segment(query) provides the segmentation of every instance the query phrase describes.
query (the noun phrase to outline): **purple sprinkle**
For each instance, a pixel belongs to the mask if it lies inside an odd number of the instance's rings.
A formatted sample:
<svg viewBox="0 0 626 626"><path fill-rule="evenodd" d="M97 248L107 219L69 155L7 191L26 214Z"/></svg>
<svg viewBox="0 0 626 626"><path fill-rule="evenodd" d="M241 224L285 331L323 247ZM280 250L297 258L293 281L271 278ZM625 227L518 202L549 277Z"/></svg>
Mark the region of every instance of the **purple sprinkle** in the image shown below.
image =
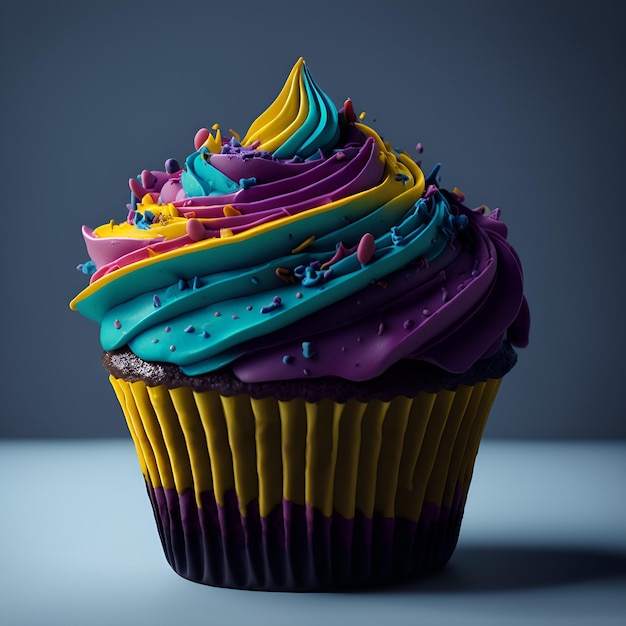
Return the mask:
<svg viewBox="0 0 626 626"><path fill-rule="evenodd" d="M154 308L159 308L161 305L161 301L159 297L155 294L153 297L153 304Z"/></svg>
<svg viewBox="0 0 626 626"><path fill-rule="evenodd" d="M422 314L426 317L430 316L431 314L430 310L425 308L424 310L423 308Z"/></svg>
<svg viewBox="0 0 626 626"><path fill-rule="evenodd" d="M220 317L221 315L221 313L217 311L214 313L214 317Z"/></svg>
<svg viewBox="0 0 626 626"><path fill-rule="evenodd" d="M415 324L413 320L409 319L406 319L403 324L403 328L406 330L410 330L414 325Z"/></svg>
<svg viewBox="0 0 626 626"><path fill-rule="evenodd" d="M171 331L171 327L167 326L165 328L165 332L168 333Z"/></svg>
<svg viewBox="0 0 626 626"><path fill-rule="evenodd" d="M195 328L191 325L188 325L184 330L184 332L188 333L192 333L195 332Z"/></svg>
<svg viewBox="0 0 626 626"><path fill-rule="evenodd" d="M305 376L309 376L310 374L310 370L306 368L303 369L303 373Z"/></svg>
<svg viewBox="0 0 626 626"><path fill-rule="evenodd" d="M253 309L252 305L249 305L245 308L249 311L251 311Z"/></svg>
<svg viewBox="0 0 626 626"><path fill-rule="evenodd" d="M421 142L418 142L416 146L416 150L418 154L422 154L423 152L423 146Z"/></svg>
<svg viewBox="0 0 626 626"><path fill-rule="evenodd" d="M378 336L380 336L384 333L385 327L383 322L380 322L378 329Z"/></svg>
<svg viewBox="0 0 626 626"><path fill-rule="evenodd" d="M442 287L442 302L444 302L444 303L448 301L448 290L444 287Z"/></svg>

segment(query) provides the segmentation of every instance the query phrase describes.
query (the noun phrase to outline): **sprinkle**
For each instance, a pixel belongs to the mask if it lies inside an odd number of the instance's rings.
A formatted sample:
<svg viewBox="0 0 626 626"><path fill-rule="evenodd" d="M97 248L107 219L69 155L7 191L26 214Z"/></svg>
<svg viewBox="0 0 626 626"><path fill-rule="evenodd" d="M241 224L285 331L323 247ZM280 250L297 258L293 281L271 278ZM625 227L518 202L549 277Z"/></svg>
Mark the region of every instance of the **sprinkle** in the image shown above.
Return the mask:
<svg viewBox="0 0 626 626"><path fill-rule="evenodd" d="M188 333L192 333L195 332L195 328L191 325L188 325L184 330L184 332Z"/></svg>
<svg viewBox="0 0 626 626"><path fill-rule="evenodd" d="M430 310L425 308L424 310L423 308L422 314L426 317L430 316L431 314Z"/></svg>
<svg viewBox="0 0 626 626"><path fill-rule="evenodd" d="M235 314L232 314L230 318L234 320L239 319L239 316Z"/></svg>
<svg viewBox="0 0 626 626"><path fill-rule="evenodd" d="M199 220L195 218L191 218L186 221L186 232L190 239L195 242L201 241L207 237L207 232L203 225Z"/></svg>
<svg viewBox="0 0 626 626"><path fill-rule="evenodd" d="M258 285L259 283L260 282L258 277L257 276L253 276L251 277L251 281L254 285Z"/></svg>
<svg viewBox="0 0 626 626"><path fill-rule="evenodd" d="M196 276L195 276L192 283L192 289L196 290L202 287L202 283L200 279Z"/></svg>
<svg viewBox="0 0 626 626"><path fill-rule="evenodd" d="M448 290L444 287L441 288L442 294L442 302L444 302L444 303L448 301Z"/></svg>
<svg viewBox="0 0 626 626"><path fill-rule="evenodd" d="M365 233L361 238L357 247L357 251L356 252L358 261L363 265L365 265L371 260L374 255L376 245L374 237L371 233Z"/></svg>
<svg viewBox="0 0 626 626"><path fill-rule="evenodd" d="M456 187L454 187L451 194L455 195L459 202L464 202L465 198L465 196L463 192Z"/></svg>
<svg viewBox="0 0 626 626"><path fill-rule="evenodd" d="M234 233L233 233L232 229L228 228L224 228L220 229L220 236L221 238L225 238L233 236Z"/></svg>
<svg viewBox="0 0 626 626"><path fill-rule="evenodd" d="M80 271L84 274L87 275L92 275L96 270L95 262L94 264L93 261L89 260L83 264L79 264L76 269Z"/></svg>
<svg viewBox="0 0 626 626"><path fill-rule="evenodd" d="M169 349L172 353L173 352L176 350L176 346L174 345L170 345Z"/></svg>
<svg viewBox="0 0 626 626"><path fill-rule="evenodd" d="M309 246L315 241L315 235L312 235L295 248L291 250L292 255L293 254L297 254L302 251Z"/></svg>
<svg viewBox="0 0 626 626"><path fill-rule="evenodd" d="M414 327L415 322L413 320L409 319L408 319L403 322L403 327L405 330L409 330Z"/></svg>
<svg viewBox="0 0 626 626"><path fill-rule="evenodd" d="M153 304L154 308L158 308L161 306L161 302L159 296L155 294L153 297Z"/></svg>
<svg viewBox="0 0 626 626"><path fill-rule="evenodd" d="M173 158L170 158L165 161L165 171L169 174L173 174L179 171L180 171L181 168L177 160Z"/></svg>
<svg viewBox="0 0 626 626"><path fill-rule="evenodd" d="M301 299L303 296L304 295L300 292L296 292L296 298Z"/></svg>
<svg viewBox="0 0 626 626"><path fill-rule="evenodd" d="M420 142L418 142L416 146L416 151L418 154L422 154L424 149L422 143Z"/></svg>
<svg viewBox="0 0 626 626"><path fill-rule="evenodd" d="M356 339L357 343L361 343L362 341L362 339L359 335Z"/></svg>
<svg viewBox="0 0 626 626"><path fill-rule="evenodd" d="M310 370L306 368L303 369L303 373L305 376L309 376L310 374Z"/></svg>
<svg viewBox="0 0 626 626"><path fill-rule="evenodd" d="M302 353L304 357L304 358L308 359L312 358L315 354L315 347L313 343L312 342L304 341L306 342L302 342Z"/></svg>
<svg viewBox="0 0 626 626"><path fill-rule="evenodd" d="M380 322L378 329L378 336L380 336L384 333L385 327L383 322Z"/></svg>
<svg viewBox="0 0 626 626"><path fill-rule="evenodd" d="M181 278L178 282L178 289L181 291L187 288L187 284L185 280Z"/></svg>
<svg viewBox="0 0 626 626"><path fill-rule="evenodd" d="M229 204L228 204L223 207L223 215L226 217L238 216L241 215L241 212L231 205Z"/></svg>
<svg viewBox="0 0 626 626"><path fill-rule="evenodd" d="M335 159L338 161L343 161L346 157L345 153L340 151L335 153Z"/></svg>
<svg viewBox="0 0 626 626"><path fill-rule="evenodd" d="M294 361L294 357L290 355L285 355L282 357L282 361L284 365L288 365L292 363Z"/></svg>
<svg viewBox="0 0 626 626"><path fill-rule="evenodd" d="M360 113L359 116L358 116L361 121L366 117L366 112L364 111Z"/></svg>
<svg viewBox="0 0 626 626"><path fill-rule="evenodd" d="M114 326L116 329L120 329L121 327L121 323L118 318L114 322Z"/></svg>
<svg viewBox="0 0 626 626"><path fill-rule="evenodd" d="M167 333L171 332L171 328L170 326L166 326L164 330L165 330L166 334Z"/></svg>
<svg viewBox="0 0 626 626"><path fill-rule="evenodd" d="M240 186L244 189L247 189L257 184L257 180L256 177L250 177L248 178L241 178L239 181Z"/></svg>
<svg viewBox="0 0 626 626"><path fill-rule="evenodd" d="M220 317L221 315L221 313L217 311L214 313L214 317Z"/></svg>
<svg viewBox="0 0 626 626"><path fill-rule="evenodd" d="M292 271L286 268L277 267L275 271L276 276L288 284L293 284L295 281Z"/></svg>
<svg viewBox="0 0 626 626"><path fill-rule="evenodd" d="M210 333L209 335L208 331L204 330L202 334L202 337L204 338L208 338L210 337Z"/></svg>
<svg viewBox="0 0 626 626"><path fill-rule="evenodd" d="M354 123L356 120L356 116L351 99L348 98L344 103L343 112L347 122L350 123Z"/></svg>
<svg viewBox="0 0 626 626"><path fill-rule="evenodd" d="M253 309L252 305L249 305L245 308L249 311L251 311Z"/></svg>
<svg viewBox="0 0 626 626"><path fill-rule="evenodd" d="M268 305L263 306L260 310L261 313L264 314L268 313L272 311L276 310L281 307L281 302L282 302L280 297L276 296L275 298L274 296L272 303Z"/></svg>
<svg viewBox="0 0 626 626"><path fill-rule="evenodd" d="M159 339L157 338L153 338L152 341L152 343L157 344L155 343L159 343Z"/></svg>

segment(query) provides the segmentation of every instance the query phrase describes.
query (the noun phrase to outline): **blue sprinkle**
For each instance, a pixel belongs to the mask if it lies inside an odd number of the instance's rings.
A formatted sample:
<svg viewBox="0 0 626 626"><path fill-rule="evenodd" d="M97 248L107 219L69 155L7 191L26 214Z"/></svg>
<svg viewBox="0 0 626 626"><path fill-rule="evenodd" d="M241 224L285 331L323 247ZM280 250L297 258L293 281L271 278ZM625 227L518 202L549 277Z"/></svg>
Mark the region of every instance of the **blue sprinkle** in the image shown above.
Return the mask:
<svg viewBox="0 0 626 626"><path fill-rule="evenodd" d="M187 285L185 280L181 278L178 282L178 287L180 291L181 291L187 288Z"/></svg>
<svg viewBox="0 0 626 626"><path fill-rule="evenodd" d="M202 335L204 338L208 338L210 337L210 333L209 335L208 331L204 330L202 334Z"/></svg>
<svg viewBox="0 0 626 626"><path fill-rule="evenodd" d="M249 178L242 178L239 180L239 184L243 189L247 189L257 184L257 180L256 177L251 177Z"/></svg>
<svg viewBox="0 0 626 626"><path fill-rule="evenodd" d="M196 276L195 276L193 280L192 287L194 290L198 289L202 287L202 283L200 279Z"/></svg>
<svg viewBox="0 0 626 626"><path fill-rule="evenodd" d="M184 332L188 333L192 333L195 332L195 328L191 325L188 325L184 330Z"/></svg>
<svg viewBox="0 0 626 626"><path fill-rule="evenodd" d="M81 271L83 274L87 275L91 275L95 273L96 269L95 263L90 260L86 262L77 266L77 270Z"/></svg>
<svg viewBox="0 0 626 626"><path fill-rule="evenodd" d="M152 340L152 344L153 343L155 344L159 342L159 339L157 338L153 338Z"/></svg>
<svg viewBox="0 0 626 626"><path fill-rule="evenodd" d="M302 351L304 358L308 359L312 358L315 354L315 348L313 343L311 342L303 342L302 345Z"/></svg>
<svg viewBox="0 0 626 626"><path fill-rule="evenodd" d="M153 304L154 308L158 308L161 306L161 302L159 297L155 294L153 297Z"/></svg>
<svg viewBox="0 0 626 626"><path fill-rule="evenodd" d="M291 364L294 360L294 357L290 355L284 355L282 359L283 364L287 365Z"/></svg>

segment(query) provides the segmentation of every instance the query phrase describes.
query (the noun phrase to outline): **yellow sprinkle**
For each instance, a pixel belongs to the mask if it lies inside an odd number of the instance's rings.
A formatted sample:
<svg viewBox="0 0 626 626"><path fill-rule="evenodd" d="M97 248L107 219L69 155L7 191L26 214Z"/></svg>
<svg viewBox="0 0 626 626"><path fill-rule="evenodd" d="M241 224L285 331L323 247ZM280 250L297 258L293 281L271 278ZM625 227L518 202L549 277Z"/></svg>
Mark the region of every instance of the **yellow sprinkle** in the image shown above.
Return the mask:
<svg viewBox="0 0 626 626"><path fill-rule="evenodd" d="M233 130L234 129L229 129L229 132L233 138L234 137L238 142L240 139L240 134Z"/></svg>
<svg viewBox="0 0 626 626"><path fill-rule="evenodd" d="M223 207L223 213L225 217L227 217L241 215L241 212L231 205L229 204L228 204Z"/></svg>
<svg viewBox="0 0 626 626"><path fill-rule="evenodd" d="M366 112L364 111L359 114L359 120L361 120L361 121L365 118L366 114Z"/></svg>
<svg viewBox="0 0 626 626"><path fill-rule="evenodd" d="M115 223L114 219L111 219L110 221L110 225L111 229L114 229L115 225Z"/></svg>
<svg viewBox="0 0 626 626"><path fill-rule="evenodd" d="M231 229L227 228L222 228L224 229L220 229L220 237L224 238L233 236L233 232Z"/></svg>
<svg viewBox="0 0 626 626"><path fill-rule="evenodd" d="M315 237L316 236L312 235L291 251L292 254L296 254L300 252L312 244L315 240Z"/></svg>
<svg viewBox="0 0 626 626"><path fill-rule="evenodd" d="M146 249L150 257L154 257L157 256L158 253L154 251L151 247L146 248Z"/></svg>

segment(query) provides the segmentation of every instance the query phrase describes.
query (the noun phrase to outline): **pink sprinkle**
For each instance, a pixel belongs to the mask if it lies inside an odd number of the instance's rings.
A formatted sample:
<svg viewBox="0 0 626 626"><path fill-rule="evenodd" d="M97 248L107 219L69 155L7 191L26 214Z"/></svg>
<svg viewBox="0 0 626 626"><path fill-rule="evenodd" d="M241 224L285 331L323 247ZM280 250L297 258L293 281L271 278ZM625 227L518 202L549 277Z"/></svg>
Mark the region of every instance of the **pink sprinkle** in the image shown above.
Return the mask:
<svg viewBox="0 0 626 626"><path fill-rule="evenodd" d="M423 146L421 142L418 142L416 146L416 150L418 154L422 154L423 152Z"/></svg>
<svg viewBox="0 0 626 626"><path fill-rule="evenodd" d="M382 321L379 325L378 330L378 334L380 337L383 333L385 329L383 322Z"/></svg>
<svg viewBox="0 0 626 626"><path fill-rule="evenodd" d="M114 326L116 329L120 329L121 327L121 323L118 318L114 322Z"/></svg>
<svg viewBox="0 0 626 626"><path fill-rule="evenodd" d="M165 332L168 333L171 331L171 328L168 326L165 327Z"/></svg>
<svg viewBox="0 0 626 626"><path fill-rule="evenodd" d="M176 349L175 345L170 345L169 351L174 352Z"/></svg>
<svg viewBox="0 0 626 626"><path fill-rule="evenodd" d="M302 294L301 292L297 292L296 294L296 298L300 299L301 297L302 299Z"/></svg>
<svg viewBox="0 0 626 626"><path fill-rule="evenodd" d="M239 319L239 316L235 314L234 314L230 317L233 319Z"/></svg>
<svg viewBox="0 0 626 626"><path fill-rule="evenodd" d="M251 311L253 307L251 306L253 305L249 305L245 308L249 311Z"/></svg>
<svg viewBox="0 0 626 626"><path fill-rule="evenodd" d="M221 313L216 311L214 314L214 317L220 317L221 315Z"/></svg>

